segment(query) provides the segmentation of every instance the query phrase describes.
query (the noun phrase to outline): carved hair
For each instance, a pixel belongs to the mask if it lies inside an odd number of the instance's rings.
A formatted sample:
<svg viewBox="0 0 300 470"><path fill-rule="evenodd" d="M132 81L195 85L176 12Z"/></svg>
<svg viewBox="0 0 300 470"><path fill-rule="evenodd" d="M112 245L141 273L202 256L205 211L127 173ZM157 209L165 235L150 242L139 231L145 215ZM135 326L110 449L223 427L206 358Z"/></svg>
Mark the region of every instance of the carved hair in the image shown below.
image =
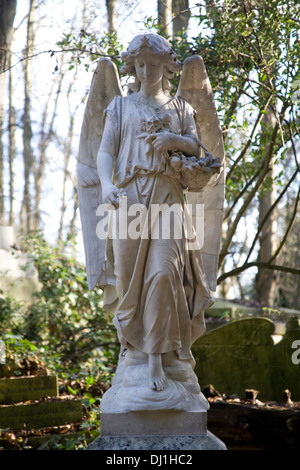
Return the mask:
<svg viewBox="0 0 300 470"><path fill-rule="evenodd" d="M158 56L159 56L164 64L164 74L162 86L164 91L171 89L169 79L173 78L174 73L180 70L181 64L177 59L177 55L172 49L168 41L160 35L153 33L144 33L136 36L130 43L126 52L121 53L121 57L125 65L121 67L121 73L135 77L135 82L128 84L129 93L135 92L140 89L140 82L136 75L135 64L135 60L145 49Z"/></svg>

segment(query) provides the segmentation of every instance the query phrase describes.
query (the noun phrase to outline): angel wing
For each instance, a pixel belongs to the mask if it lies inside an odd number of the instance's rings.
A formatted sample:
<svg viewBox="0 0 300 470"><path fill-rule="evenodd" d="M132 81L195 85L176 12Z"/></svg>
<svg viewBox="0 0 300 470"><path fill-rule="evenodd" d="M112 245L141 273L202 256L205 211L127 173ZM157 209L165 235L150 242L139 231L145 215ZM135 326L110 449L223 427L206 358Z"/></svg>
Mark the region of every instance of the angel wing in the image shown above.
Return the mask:
<svg viewBox="0 0 300 470"><path fill-rule="evenodd" d="M216 109L211 86L203 60L199 55L193 55L185 60L176 96L180 96L190 103L197 113L196 119L198 124L201 141L211 154L215 157L219 157L222 163L222 168L219 174L215 174L211 179L202 192L187 192L187 202L192 205L197 204L204 204L204 237L197 233L199 240L204 239L201 250L204 268L208 280L209 286L212 291L216 291L217 279L218 263L220 248L223 217L225 182L225 169L224 148L221 128ZM201 224L194 223L194 227L201 227ZM197 214L194 209L193 214Z"/></svg>
<svg viewBox="0 0 300 470"><path fill-rule="evenodd" d="M123 95L123 91L120 83L116 66L112 61L106 58L101 58L98 62L92 81L86 106L81 130L78 156L77 171L77 178L79 207L83 238L86 263L87 276L89 289L93 289L97 285L103 284L102 276L104 272L105 254L105 240L101 240L97 237L96 232L97 221L96 214L97 207L102 203L102 192L97 170L97 154L100 146L104 125L104 110L116 95Z"/></svg>

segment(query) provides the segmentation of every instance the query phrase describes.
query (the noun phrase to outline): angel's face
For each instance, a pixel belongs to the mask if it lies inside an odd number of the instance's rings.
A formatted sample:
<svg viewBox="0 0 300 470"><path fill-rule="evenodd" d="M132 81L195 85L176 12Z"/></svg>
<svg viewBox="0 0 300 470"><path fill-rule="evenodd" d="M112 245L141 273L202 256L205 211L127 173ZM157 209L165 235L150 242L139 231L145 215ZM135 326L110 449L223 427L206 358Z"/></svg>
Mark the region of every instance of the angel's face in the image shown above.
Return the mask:
<svg viewBox="0 0 300 470"><path fill-rule="evenodd" d="M151 88L157 85L162 82L163 77L164 73L164 65L161 59L156 55L150 52L146 51L135 59L135 64L136 74L142 86L146 87Z"/></svg>

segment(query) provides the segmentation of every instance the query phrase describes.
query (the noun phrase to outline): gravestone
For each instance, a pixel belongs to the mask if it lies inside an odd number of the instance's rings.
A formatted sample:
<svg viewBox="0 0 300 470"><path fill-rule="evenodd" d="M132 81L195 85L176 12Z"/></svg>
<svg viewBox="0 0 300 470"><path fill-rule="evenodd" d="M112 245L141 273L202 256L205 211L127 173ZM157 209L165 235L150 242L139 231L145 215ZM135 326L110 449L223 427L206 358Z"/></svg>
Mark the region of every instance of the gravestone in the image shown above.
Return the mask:
<svg viewBox="0 0 300 470"><path fill-rule="evenodd" d="M7 379L0 379L0 404L9 404L23 402L30 400L37 400L45 396L58 397L58 389L57 376L30 376L28 377L14 377Z"/></svg>
<svg viewBox="0 0 300 470"><path fill-rule="evenodd" d="M11 430L32 429L37 429L55 426L59 426L71 423L79 423L82 419L82 404L80 400L70 399L64 399L58 398L47 401L41 401L37 403L33 403L9 405L4 405L0 406L0 428L7 428Z"/></svg>
<svg viewBox="0 0 300 470"><path fill-rule="evenodd" d="M70 423L79 423L82 419L82 401L77 399L66 397L59 397L58 390L57 376L33 376L31 377L23 377L4 379L0 379L0 428L13 430L30 429L38 429L47 427L64 425Z"/></svg>
<svg viewBox="0 0 300 470"><path fill-rule="evenodd" d="M300 400L300 364L293 363L292 358L293 351L292 346L293 342L300 339L300 332L298 320L291 319L288 323L287 330L281 341L275 344L272 338L275 329L273 321L269 319L256 317L240 319L219 327L206 333L195 342L192 349L196 362L195 372L202 387L212 383L216 389L227 396L235 394L243 397L245 389L258 389L260 400L281 401L283 390L287 388L291 391L294 400Z"/></svg>

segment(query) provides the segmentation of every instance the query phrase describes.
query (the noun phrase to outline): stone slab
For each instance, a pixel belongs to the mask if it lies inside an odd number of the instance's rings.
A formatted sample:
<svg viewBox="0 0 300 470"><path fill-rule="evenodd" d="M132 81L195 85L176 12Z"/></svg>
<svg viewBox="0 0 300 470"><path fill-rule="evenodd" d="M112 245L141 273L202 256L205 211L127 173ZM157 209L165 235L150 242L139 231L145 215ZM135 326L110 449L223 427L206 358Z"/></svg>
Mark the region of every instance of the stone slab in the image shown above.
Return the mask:
<svg viewBox="0 0 300 470"><path fill-rule="evenodd" d="M43 397L58 397L58 388L57 375L52 376L35 376L23 377L4 379L0 379L0 404L9 404L23 402L30 400L37 400Z"/></svg>
<svg viewBox="0 0 300 470"><path fill-rule="evenodd" d="M83 414L81 400L69 399L55 399L57 400L44 402L12 405L0 405L0 429L20 430L25 428L28 429L38 429L53 426L57 426L72 423L77 423L81 422Z"/></svg>
<svg viewBox="0 0 300 470"><path fill-rule="evenodd" d="M298 318L290 318L287 324L286 332L281 340L274 345L273 337L275 330L274 322L270 318L254 317L247 317L227 324L205 333L193 344L192 349L196 364L194 369L202 388L211 383L222 394L229 396L235 394L243 398L246 389L254 389L259 391L259 400L281 402L283 390L290 389L293 401L300 401L300 364L298 360L293 360L293 355L299 357L297 342L300 338L300 328Z"/></svg>
<svg viewBox="0 0 300 470"><path fill-rule="evenodd" d="M143 411L138 411L123 413L101 413L100 417L101 425L101 436L130 436L134 431L134 435L142 436L147 435L158 435L162 436L177 435L183 436L186 435L206 435L207 429L207 412L193 412L166 410L156 410L150 411L147 410Z"/></svg>
<svg viewBox="0 0 300 470"><path fill-rule="evenodd" d="M117 450L115 451L132 450L178 450L182 451L193 450L226 450L225 444L213 434L209 431L205 434L207 435L195 436L134 436L128 437L100 436L91 443L85 450Z"/></svg>

